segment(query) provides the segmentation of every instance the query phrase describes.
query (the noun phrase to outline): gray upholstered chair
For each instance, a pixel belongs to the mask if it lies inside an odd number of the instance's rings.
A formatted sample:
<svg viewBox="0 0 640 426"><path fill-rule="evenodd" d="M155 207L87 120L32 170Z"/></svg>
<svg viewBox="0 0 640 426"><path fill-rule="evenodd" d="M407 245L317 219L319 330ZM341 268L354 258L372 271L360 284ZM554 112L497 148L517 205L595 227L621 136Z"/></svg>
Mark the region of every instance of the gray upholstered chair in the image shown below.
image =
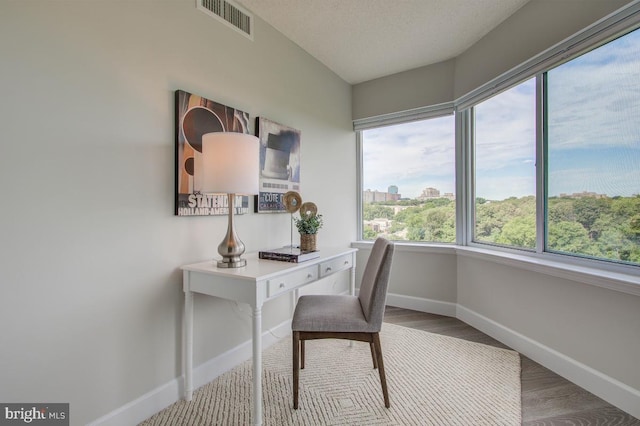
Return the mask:
<svg viewBox="0 0 640 426"><path fill-rule="evenodd" d="M304 368L305 354L305 340L333 338L361 341L369 343L373 361L373 367L378 369L386 408L390 406L379 336L383 318L394 247L394 243L379 237L375 242L363 274L358 296L344 295L306 295L299 298L292 320L293 352L293 399L294 409L298 409L299 377L299 369Z"/></svg>

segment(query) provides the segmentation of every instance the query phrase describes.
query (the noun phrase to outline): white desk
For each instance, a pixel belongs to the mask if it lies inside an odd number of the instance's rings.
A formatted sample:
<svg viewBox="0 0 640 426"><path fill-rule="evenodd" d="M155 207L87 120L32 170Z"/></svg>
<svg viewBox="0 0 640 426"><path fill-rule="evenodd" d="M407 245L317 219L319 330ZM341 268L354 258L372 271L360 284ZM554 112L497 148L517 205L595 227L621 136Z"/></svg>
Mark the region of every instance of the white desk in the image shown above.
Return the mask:
<svg viewBox="0 0 640 426"><path fill-rule="evenodd" d="M193 293L199 293L246 303L252 307L253 381L253 424L262 425L262 326L261 314L263 303L293 290L297 299L297 289L317 281L339 271L350 270L350 293L355 294L355 277L356 249L347 248L335 249L320 248L320 258L298 263L292 263L259 259L257 253L246 254L247 263L245 267L233 269L218 268L213 260L182 266L183 274L183 287L185 294L184 331L183 335L185 391L185 400L191 400L193 391L192 371L193 365Z"/></svg>

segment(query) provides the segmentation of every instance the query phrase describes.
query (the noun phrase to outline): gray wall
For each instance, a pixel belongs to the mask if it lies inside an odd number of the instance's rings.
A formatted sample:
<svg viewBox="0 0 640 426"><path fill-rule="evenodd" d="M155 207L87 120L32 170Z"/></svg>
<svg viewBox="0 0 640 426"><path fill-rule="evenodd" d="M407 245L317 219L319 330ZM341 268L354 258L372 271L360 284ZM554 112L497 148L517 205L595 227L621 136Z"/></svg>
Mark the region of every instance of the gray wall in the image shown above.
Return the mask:
<svg viewBox="0 0 640 426"><path fill-rule="evenodd" d="M358 84L353 86L352 119L360 119L453 101L558 43L630 2L629 0L532 0L457 58L444 62Z"/></svg>
<svg viewBox="0 0 640 426"><path fill-rule="evenodd" d="M637 365L640 354L640 297L530 271L463 256L458 256L458 304L488 318L534 341L621 382L640 391L640 370Z"/></svg>
<svg viewBox="0 0 640 426"><path fill-rule="evenodd" d="M353 119L366 118L379 115L412 109L428 105L434 105L452 101L454 97L455 60L447 61L368 81L353 86Z"/></svg>
<svg viewBox="0 0 640 426"><path fill-rule="evenodd" d="M596 0L530 0L527 4L456 59L455 87L454 92L456 99L560 42L630 2L629 0L610 0L606 1Z"/></svg>
<svg viewBox="0 0 640 426"><path fill-rule="evenodd" d="M194 1L28 1L0 1L0 185L3 202L0 212L0 402L71 402L72 425L84 424L110 412L181 375L181 333L182 301L180 264L213 258L226 230L227 217L174 217L174 90L183 89L262 117L302 130L302 199L316 202L326 222L319 236L320 244L347 245L356 237L354 136L351 126L351 87L258 18L253 42L195 9ZM248 310L227 301L196 297L195 366L250 339L251 321ZM237 230L249 251L282 246L290 240L289 214L248 214L237 218ZM288 319L288 297L266 305L263 312L265 330Z"/></svg>

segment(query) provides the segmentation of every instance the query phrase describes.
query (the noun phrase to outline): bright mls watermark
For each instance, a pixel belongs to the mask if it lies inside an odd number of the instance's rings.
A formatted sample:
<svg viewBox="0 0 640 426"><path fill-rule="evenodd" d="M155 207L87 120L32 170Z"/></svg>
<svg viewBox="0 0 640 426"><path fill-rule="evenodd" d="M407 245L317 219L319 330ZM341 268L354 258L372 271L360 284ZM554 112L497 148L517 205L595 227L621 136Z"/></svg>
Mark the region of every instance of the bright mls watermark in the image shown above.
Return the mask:
<svg viewBox="0 0 640 426"><path fill-rule="evenodd" d="M28 425L47 426L69 426L69 403L0 403L0 426Z"/></svg>

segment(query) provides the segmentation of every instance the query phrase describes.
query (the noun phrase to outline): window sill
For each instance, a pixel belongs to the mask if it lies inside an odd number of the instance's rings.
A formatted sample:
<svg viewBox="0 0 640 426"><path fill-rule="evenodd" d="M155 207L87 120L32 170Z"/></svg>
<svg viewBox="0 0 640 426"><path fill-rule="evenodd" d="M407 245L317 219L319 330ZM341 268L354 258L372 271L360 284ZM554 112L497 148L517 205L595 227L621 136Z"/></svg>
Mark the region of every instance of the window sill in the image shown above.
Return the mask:
<svg viewBox="0 0 640 426"><path fill-rule="evenodd" d="M606 270L600 268L577 265L548 258L543 255L529 255L490 249L474 247L442 244L426 244L397 242L395 249L399 252L416 252L429 253L452 254L479 259L560 278L579 282L629 294L640 296L640 276L636 275ZM370 249L373 243L366 241L357 241L350 245L355 248Z"/></svg>
<svg viewBox="0 0 640 426"><path fill-rule="evenodd" d="M453 244L421 243L398 241L395 241L395 252L414 252L429 253L452 254L456 254L458 248L460 247ZM351 247L361 249L371 250L374 241L356 241L351 243Z"/></svg>

